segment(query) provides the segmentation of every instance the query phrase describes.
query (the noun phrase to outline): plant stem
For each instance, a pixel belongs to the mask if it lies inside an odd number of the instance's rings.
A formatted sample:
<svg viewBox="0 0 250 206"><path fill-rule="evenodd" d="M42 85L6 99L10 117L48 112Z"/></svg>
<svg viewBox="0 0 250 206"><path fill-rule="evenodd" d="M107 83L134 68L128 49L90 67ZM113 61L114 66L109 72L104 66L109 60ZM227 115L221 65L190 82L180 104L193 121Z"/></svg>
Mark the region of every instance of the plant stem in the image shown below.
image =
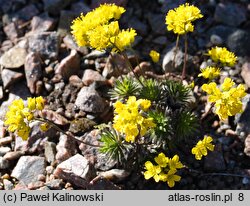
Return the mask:
<svg viewBox="0 0 250 206"><path fill-rule="evenodd" d="M187 34L185 34L184 38L185 44L184 59L183 68L182 72L182 76L181 80L183 80L185 78L186 72L186 68L187 54L188 41L187 40Z"/></svg>
<svg viewBox="0 0 250 206"><path fill-rule="evenodd" d="M174 57L172 66L175 68L176 66L176 61L175 63L176 59L176 57L178 50L179 40L179 36L178 34L176 41L175 49L174 53Z"/></svg>
<svg viewBox="0 0 250 206"><path fill-rule="evenodd" d="M215 104L216 103L212 103L208 111L202 116L200 120L202 121L208 116Z"/></svg>
<svg viewBox="0 0 250 206"><path fill-rule="evenodd" d="M142 86L144 87L144 85L137 74L135 73L131 64L126 53L125 52L121 52L121 53L125 59L126 61L126 63L129 68L136 78L141 85Z"/></svg>
<svg viewBox="0 0 250 206"><path fill-rule="evenodd" d="M89 146L96 147L101 147L98 145L96 145L89 143L83 141L74 136L73 135L66 132L56 125L56 124L49 120L41 118L35 118L35 120L45 123L48 123L52 127L58 131L69 137L74 139L75 140L80 143L82 143Z"/></svg>

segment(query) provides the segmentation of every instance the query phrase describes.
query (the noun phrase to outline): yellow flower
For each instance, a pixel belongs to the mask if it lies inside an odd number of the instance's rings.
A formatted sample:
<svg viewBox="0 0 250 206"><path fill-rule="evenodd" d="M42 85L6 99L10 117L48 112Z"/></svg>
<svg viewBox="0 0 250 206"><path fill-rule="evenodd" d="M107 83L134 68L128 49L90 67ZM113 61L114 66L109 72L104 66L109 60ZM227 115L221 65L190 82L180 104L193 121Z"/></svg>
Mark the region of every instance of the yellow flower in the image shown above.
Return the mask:
<svg viewBox="0 0 250 206"><path fill-rule="evenodd" d="M134 142L136 137L140 134L142 136L144 136L148 130L154 127L155 127L155 125L152 118L147 118L141 114L141 110L145 112L150 106L151 104L152 103L148 100L141 100L143 99L136 100L136 97L132 96L130 96L127 101L126 104L121 103L123 102L118 101L114 104L115 112L114 121L113 125L114 129L121 133L125 135L125 140L129 142Z"/></svg>
<svg viewBox="0 0 250 206"><path fill-rule="evenodd" d="M48 130L50 127L51 126L47 123L44 123L40 125L40 130L44 132Z"/></svg>
<svg viewBox="0 0 250 206"><path fill-rule="evenodd" d="M158 156L154 158L155 162L161 167L165 168L167 165L169 161L169 158L166 157L164 153L160 153L159 155L158 153Z"/></svg>
<svg viewBox="0 0 250 206"><path fill-rule="evenodd" d="M175 156L171 159L170 157L169 162L169 164L170 170L174 170L183 168L184 166L183 165L179 160L179 156L177 155L173 155Z"/></svg>
<svg viewBox="0 0 250 206"><path fill-rule="evenodd" d="M201 77L201 76L207 79L211 80L219 76L220 74L220 69L215 67L207 67L203 69L201 69L201 73L197 76L200 77Z"/></svg>
<svg viewBox="0 0 250 206"><path fill-rule="evenodd" d="M204 140L199 140L195 147L193 147L191 152L196 156L194 157L198 160L201 160L202 158L202 156L207 156L207 154L208 150L213 151L214 149L214 145L211 143L213 140L211 136L206 136L202 139Z"/></svg>
<svg viewBox="0 0 250 206"><path fill-rule="evenodd" d="M192 5L190 5L187 3L179 6L179 7L169 11L166 16L166 20L167 28L169 31L173 31L176 34L181 35L185 34L189 32L193 32L194 28L192 22L198 19L203 17L203 16L198 8Z"/></svg>
<svg viewBox="0 0 250 206"><path fill-rule="evenodd" d="M156 166L154 165L149 161L148 160L145 164L145 167L147 171L144 172L144 178L148 180L148 178L149 180L152 176L156 182L159 182L160 178L159 173L160 175L161 169L161 167L160 166Z"/></svg>
<svg viewBox="0 0 250 206"><path fill-rule="evenodd" d="M151 50L149 54L153 62L157 63L159 61L160 55L157 51L153 50Z"/></svg>
<svg viewBox="0 0 250 206"><path fill-rule="evenodd" d="M245 88L244 86L240 84L236 87L232 87L236 84L229 78L225 78L225 79L221 86L221 89L218 88L216 83L214 82L213 82L209 84L204 84L201 89L209 94L208 101L215 104L215 112L219 117L220 119L224 120L228 118L228 116L233 116L237 114L242 112L242 106L243 106L242 102L242 98L246 95Z"/></svg>
<svg viewBox="0 0 250 206"><path fill-rule="evenodd" d="M167 183L169 187L173 187L175 186L175 182L179 182L181 179L182 178L178 175L176 175L176 170L169 170L167 174L163 173L160 173L160 180L164 182L168 182Z"/></svg>
<svg viewBox="0 0 250 206"><path fill-rule="evenodd" d="M45 99L44 101L43 97L40 96L35 98L36 102L36 109L39 110L43 110L44 109Z"/></svg>
<svg viewBox="0 0 250 206"><path fill-rule="evenodd" d="M229 51L224 47L216 47L218 46L214 47L208 51L208 55L210 56L213 61L217 62L221 62L223 65L232 67L233 66L235 65L237 58L234 53Z"/></svg>

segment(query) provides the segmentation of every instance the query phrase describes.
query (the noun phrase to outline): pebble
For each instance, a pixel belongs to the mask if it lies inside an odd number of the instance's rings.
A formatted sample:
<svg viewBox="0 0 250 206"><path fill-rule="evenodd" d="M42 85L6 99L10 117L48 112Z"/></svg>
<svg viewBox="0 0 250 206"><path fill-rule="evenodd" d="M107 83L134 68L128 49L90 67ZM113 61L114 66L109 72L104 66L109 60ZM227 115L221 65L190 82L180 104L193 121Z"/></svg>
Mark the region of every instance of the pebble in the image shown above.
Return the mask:
<svg viewBox="0 0 250 206"><path fill-rule="evenodd" d="M27 187L28 187L29 190L35 190L44 186L44 182L42 181L37 181L29 183Z"/></svg>
<svg viewBox="0 0 250 206"><path fill-rule="evenodd" d="M31 31L34 32L42 32L54 30L53 29L55 25L55 20L56 19L49 17L48 13L44 13L38 16L34 16L31 21Z"/></svg>
<svg viewBox="0 0 250 206"><path fill-rule="evenodd" d="M0 138L0 146L6 145L11 143L13 139L11 136L6 137Z"/></svg>
<svg viewBox="0 0 250 206"><path fill-rule="evenodd" d="M90 86L91 87L83 87L78 94L76 99L75 104L79 109L85 112L98 113L100 113L104 111L106 106L104 99L102 98L94 88Z"/></svg>
<svg viewBox="0 0 250 206"><path fill-rule="evenodd" d="M204 170L207 171L215 171L213 172L224 171L226 168L225 161L223 157L223 155L222 153L217 151L212 151L214 152L210 152L205 158L204 165Z"/></svg>
<svg viewBox="0 0 250 206"><path fill-rule="evenodd" d="M19 18L25 21L31 20L30 19L34 16L35 16L39 14L39 11L34 4L30 4L24 7L20 10L14 14L14 16Z"/></svg>
<svg viewBox="0 0 250 206"><path fill-rule="evenodd" d="M86 69L83 74L82 81L86 86L88 86L94 82L105 82L106 79L98 72L90 69Z"/></svg>
<svg viewBox="0 0 250 206"><path fill-rule="evenodd" d="M71 51L70 55L64 58L60 63L56 69L55 73L58 74L60 74L63 78L68 80L70 76L78 73L80 69L80 57L76 50L71 50Z"/></svg>
<svg viewBox="0 0 250 206"><path fill-rule="evenodd" d="M70 5L71 2L73 2L73 0L42 0L44 5L44 10L49 12L50 13L54 15L57 15L60 11L61 10L69 5Z"/></svg>
<svg viewBox="0 0 250 206"><path fill-rule="evenodd" d="M22 36L23 35L23 31L20 29L18 29L18 26L16 22L11 22L11 23L7 25L3 28L4 32L8 38L9 39L13 41Z"/></svg>
<svg viewBox="0 0 250 206"><path fill-rule="evenodd" d="M37 181L37 178L39 174L44 174L45 172L45 159L44 157L32 156L22 156L18 161L16 165L11 174L11 176L21 181L23 181L23 183L27 185L32 182L35 181Z"/></svg>
<svg viewBox="0 0 250 206"><path fill-rule="evenodd" d="M51 180L45 183L46 186L50 189L56 190L60 190L63 189L64 184L62 180L60 179L54 179L52 180Z"/></svg>
<svg viewBox="0 0 250 206"><path fill-rule="evenodd" d="M44 152L45 158L48 163L53 163L55 161L56 149L56 144L52 142L45 142L45 148Z"/></svg>
<svg viewBox="0 0 250 206"><path fill-rule="evenodd" d="M11 148L9 147L0 147L0 156L3 156L7 153L11 151Z"/></svg>
<svg viewBox="0 0 250 206"><path fill-rule="evenodd" d="M0 63L3 67L11 69L15 69L19 68L24 65L26 56L27 56L27 53L25 49L16 46L10 49L2 55L0 59Z"/></svg>
<svg viewBox="0 0 250 206"><path fill-rule="evenodd" d="M0 168L1 170L6 169L9 167L9 161L0 156Z"/></svg>
<svg viewBox="0 0 250 206"><path fill-rule="evenodd" d="M6 179L3 179L4 189L5 190L12 190L14 187L13 183L10 181Z"/></svg>
<svg viewBox="0 0 250 206"><path fill-rule="evenodd" d="M33 94L37 91L37 84L38 80L42 77L42 59L41 59L39 54L37 53L32 52L28 54L26 58L24 68L27 84L28 87L32 95Z"/></svg>
<svg viewBox="0 0 250 206"><path fill-rule="evenodd" d="M54 173L55 176L71 183L71 184L76 186L80 188L87 188L88 185L90 181L94 176L95 174L94 170L92 166L86 158L79 154L77 154L65 161L59 164L55 170Z"/></svg>
<svg viewBox="0 0 250 206"><path fill-rule="evenodd" d="M7 69L3 69L1 73L1 76L3 83L4 88L8 88L24 77L24 74L21 72L19 72Z"/></svg>
<svg viewBox="0 0 250 206"><path fill-rule="evenodd" d="M69 81L70 85L74 86L75 87L81 88L83 85L83 83L80 77L76 75L72 75L71 77L70 75Z"/></svg>

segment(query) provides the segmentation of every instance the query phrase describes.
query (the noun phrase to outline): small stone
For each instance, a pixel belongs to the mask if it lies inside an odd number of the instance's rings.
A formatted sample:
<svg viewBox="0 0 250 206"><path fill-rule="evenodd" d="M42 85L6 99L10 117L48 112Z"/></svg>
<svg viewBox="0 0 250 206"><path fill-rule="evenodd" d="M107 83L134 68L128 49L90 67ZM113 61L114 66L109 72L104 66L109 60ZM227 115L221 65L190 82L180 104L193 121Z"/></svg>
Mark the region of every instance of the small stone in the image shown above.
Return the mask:
<svg viewBox="0 0 250 206"><path fill-rule="evenodd" d="M0 122L0 140L2 137L3 139L6 133L6 126L5 128L4 123L1 119ZM0 145L1 147L1 142Z"/></svg>
<svg viewBox="0 0 250 206"><path fill-rule="evenodd" d="M88 53L88 48L83 46L84 47L79 47L76 43L72 37L72 35L68 35L70 34L66 35L63 39L63 42L66 46L67 48L72 50L76 50L84 55L87 55Z"/></svg>
<svg viewBox="0 0 250 206"><path fill-rule="evenodd" d="M12 190L14 187L13 183L10 181L6 179L3 179L4 189L5 190Z"/></svg>
<svg viewBox="0 0 250 206"><path fill-rule="evenodd" d="M0 156L0 170L7 169L9 166L9 161Z"/></svg>
<svg viewBox="0 0 250 206"><path fill-rule="evenodd" d="M98 72L90 69L86 69L83 74L82 81L86 86L88 86L94 82L105 82L106 79Z"/></svg>
<svg viewBox="0 0 250 206"><path fill-rule="evenodd" d="M42 0L44 4L44 10L47 11L52 14L57 15L60 11L61 10L69 5L70 5L70 3L74 0Z"/></svg>
<svg viewBox="0 0 250 206"><path fill-rule="evenodd" d="M24 7L16 13L15 14L14 16L16 16L25 21L31 20L30 19L34 16L35 16L39 14L39 12L35 5L33 4L29 4L31 5L28 5Z"/></svg>
<svg viewBox="0 0 250 206"><path fill-rule="evenodd" d="M228 26L222 25L219 25L211 27L208 31L208 35L210 38L211 40L211 36L214 35L218 36L219 37L224 41L226 41L226 40L230 34L231 34L236 30L233 28Z"/></svg>
<svg viewBox="0 0 250 206"><path fill-rule="evenodd" d="M0 147L0 156L3 156L7 153L11 151L11 148L9 147Z"/></svg>
<svg viewBox="0 0 250 206"><path fill-rule="evenodd" d="M149 24L153 33L161 35L165 35L166 31L166 27L164 23L163 25L162 22L165 22L165 15L161 14L151 13L149 13L147 17L147 18L149 22Z"/></svg>
<svg viewBox="0 0 250 206"><path fill-rule="evenodd" d="M45 145L45 152L44 150L45 159L48 161L46 162L53 163L55 161L56 149L56 144L52 142L46 142Z"/></svg>
<svg viewBox="0 0 250 206"><path fill-rule="evenodd" d="M44 182L42 181L35 181L37 182L32 182L28 184L28 189L31 190L35 190L44 186Z"/></svg>
<svg viewBox="0 0 250 206"><path fill-rule="evenodd" d="M31 21L31 28L32 32L41 32L50 31L54 28L55 24L55 20L53 18L49 17L47 13L43 13L43 14L38 16L34 16Z"/></svg>
<svg viewBox="0 0 250 206"><path fill-rule="evenodd" d="M29 51L30 52L36 52L40 54L43 60L44 59L57 59L59 50L60 40L59 35L55 32L42 32L40 33L36 33L29 35L28 39Z"/></svg>
<svg viewBox="0 0 250 206"><path fill-rule="evenodd" d="M60 179L52 179L54 180L50 180L50 181L45 183L46 186L50 189L56 190L60 190L63 189L64 184L62 180Z"/></svg>
<svg viewBox="0 0 250 206"><path fill-rule="evenodd" d="M57 112L50 110L48 110L44 109L41 114L43 118L44 118L58 125L67 125L69 123L67 119L63 116L61 115Z"/></svg>
<svg viewBox="0 0 250 206"><path fill-rule="evenodd" d="M22 181L19 181L17 185L14 186L16 187L12 190L28 190L28 188L26 184Z"/></svg>
<svg viewBox="0 0 250 206"><path fill-rule="evenodd" d="M83 86L83 83L81 79L76 75L72 75L71 77L70 75L69 81L70 85L80 88Z"/></svg>
<svg viewBox="0 0 250 206"><path fill-rule="evenodd" d="M221 45L223 43L223 39L219 36L214 34L210 36L210 40L212 44L212 45L217 46Z"/></svg>
<svg viewBox="0 0 250 206"><path fill-rule="evenodd" d="M87 189L90 190L120 190L121 188L109 180L104 178L101 178L96 181L90 184Z"/></svg>
<svg viewBox="0 0 250 206"><path fill-rule="evenodd" d="M69 159L71 157L76 154L77 150L76 149L76 142L71 138L65 135L61 135L59 139L59 142L56 147L57 152L56 155L56 159L59 163L64 161L65 160Z"/></svg>
<svg viewBox="0 0 250 206"><path fill-rule="evenodd" d="M29 183L37 181L37 176L40 174L44 174L45 172L45 159L44 157L32 156L23 156L18 160L17 164L12 172L11 176L15 178L24 182L24 184L28 185Z"/></svg>
<svg viewBox="0 0 250 206"><path fill-rule="evenodd" d="M64 58L60 63L56 69L55 73L58 74L63 75L61 76L65 79L69 79L70 76L78 73L80 69L80 56L77 52L76 50L71 50L71 51L70 55Z"/></svg>
<svg viewBox="0 0 250 206"><path fill-rule="evenodd" d="M19 159L23 154L24 156L24 152L20 151L14 151L6 153L3 157L5 160L11 161Z"/></svg>
<svg viewBox="0 0 250 206"><path fill-rule="evenodd" d="M13 22L9 24L4 27L3 29L6 35L9 39L13 41L19 37L21 37L23 34L22 30L20 28L19 30L16 22Z"/></svg>
<svg viewBox="0 0 250 206"><path fill-rule="evenodd" d="M4 96L3 91L3 87L1 85L0 87L0 101ZM1 138L1 133L0 136Z"/></svg>
<svg viewBox="0 0 250 206"><path fill-rule="evenodd" d="M148 28L147 24L146 24L141 21L136 17L132 17L128 23L128 27L130 28L134 28L138 34L142 36L146 36L148 33Z"/></svg>
<svg viewBox="0 0 250 206"><path fill-rule="evenodd" d="M38 181L42 181L45 182L46 178L44 174L39 174L37 178Z"/></svg>
<svg viewBox="0 0 250 206"><path fill-rule="evenodd" d="M244 153L248 156L250 157L250 135L248 135L245 140L245 144Z"/></svg>
<svg viewBox="0 0 250 206"><path fill-rule="evenodd" d="M85 118L78 118L80 119L76 119L70 122L70 126L69 131L75 134L87 132L85 131L88 131L93 128L96 124L95 122L89 119Z"/></svg>
<svg viewBox="0 0 250 206"><path fill-rule="evenodd" d="M204 165L204 170L207 171L224 171L226 168L225 161L221 152L216 151L212 151L214 152L210 152L205 158Z"/></svg>
<svg viewBox="0 0 250 206"><path fill-rule="evenodd" d="M47 175L51 175L53 173L54 169L54 167L52 166L47 166L46 169Z"/></svg>
<svg viewBox="0 0 250 206"><path fill-rule="evenodd" d="M6 137L0 138L0 146L6 145L11 143L13 139L11 136Z"/></svg>
<svg viewBox="0 0 250 206"><path fill-rule="evenodd" d="M152 67L150 63L148 62L142 62L137 66L135 67L134 72L139 75L146 75L144 74L148 71L152 71Z"/></svg>
<svg viewBox="0 0 250 206"><path fill-rule="evenodd" d="M214 19L218 22L231 26L238 26L245 21L246 21L246 9L238 4L234 3L219 3L216 7L214 15Z"/></svg>
<svg viewBox="0 0 250 206"><path fill-rule="evenodd" d="M14 84L18 81L24 77L24 74L20 72L15 71L7 69L3 69L1 73L1 75L3 83L4 88L8 88L9 86Z"/></svg>
<svg viewBox="0 0 250 206"><path fill-rule="evenodd" d="M26 56L27 56L27 53L25 49L15 46L3 54L0 59L0 63L3 67L7 68L16 69L14 68L19 68L24 65Z"/></svg>
<svg viewBox="0 0 250 206"><path fill-rule="evenodd" d="M243 64L242 68L241 75L245 83L248 87L249 89L250 87L250 62L247 62Z"/></svg>
<svg viewBox="0 0 250 206"><path fill-rule="evenodd" d="M157 38L153 39L153 43L155 44L162 45L163 46L167 44L167 37L165 36L158 36Z"/></svg>
<svg viewBox="0 0 250 206"><path fill-rule="evenodd" d="M36 84L38 81L42 76L42 61L38 53L37 53L32 52L28 54L26 58L25 63L24 69L27 82L27 86L29 87L31 93L33 94L35 93L37 88L35 87L37 86Z"/></svg>
<svg viewBox="0 0 250 206"><path fill-rule="evenodd" d="M106 64L102 73L102 76L107 78L114 77L118 77L122 75L122 74L126 74L130 71L127 65L127 63L123 56L115 53L115 54L109 56L107 60Z"/></svg>
<svg viewBox="0 0 250 206"><path fill-rule="evenodd" d="M66 10L62 10L60 13L60 16L58 28L57 30L58 34L63 37L70 33L70 27L72 23L72 22L76 17L77 16L74 12Z"/></svg>
<svg viewBox="0 0 250 206"><path fill-rule="evenodd" d="M106 106L104 99L100 96L96 90L90 86L91 87L83 87L78 94L76 99L75 104L79 109L85 112L98 113L99 113L103 112Z"/></svg>
<svg viewBox="0 0 250 206"><path fill-rule="evenodd" d="M71 183L71 184L76 186L80 188L87 188L88 184L95 174L94 170L92 166L86 158L81 155L77 154L76 155L63 162L59 164L54 172L55 176Z"/></svg>

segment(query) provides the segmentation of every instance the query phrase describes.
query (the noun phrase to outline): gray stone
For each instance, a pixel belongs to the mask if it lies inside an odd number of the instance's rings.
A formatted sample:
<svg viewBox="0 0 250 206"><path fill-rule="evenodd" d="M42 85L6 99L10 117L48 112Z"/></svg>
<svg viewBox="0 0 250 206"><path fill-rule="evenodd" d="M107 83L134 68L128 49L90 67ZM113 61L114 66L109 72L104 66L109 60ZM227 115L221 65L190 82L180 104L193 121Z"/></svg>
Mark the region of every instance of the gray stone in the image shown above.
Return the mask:
<svg viewBox="0 0 250 206"><path fill-rule="evenodd" d="M134 28L138 34L142 36L146 36L148 33L148 28L147 24L146 24L141 21L136 17L133 17L128 23L128 27L130 28Z"/></svg>
<svg viewBox="0 0 250 206"><path fill-rule="evenodd" d="M9 147L0 147L0 156L3 156L7 153L11 151L11 148Z"/></svg>
<svg viewBox="0 0 250 206"><path fill-rule="evenodd" d="M95 175L95 174L94 170L92 166L86 158L79 154L76 154L76 155L72 157L58 165L54 172L55 176L71 183L71 184L76 186L80 188L87 188L88 185L90 181Z"/></svg>
<svg viewBox="0 0 250 206"><path fill-rule="evenodd" d="M61 179L54 179L50 180L50 181L45 183L46 186L50 189L56 190L60 190L63 189L64 184L63 183Z"/></svg>
<svg viewBox="0 0 250 206"><path fill-rule="evenodd" d="M70 10L77 14L81 14L81 13L85 14L89 12L90 10L91 12L91 10L88 5L87 5L83 2L82 1L78 1L78 2L71 4L71 6Z"/></svg>
<svg viewBox="0 0 250 206"><path fill-rule="evenodd" d="M3 29L6 35L9 39L13 41L19 37L23 35L23 33L21 29L18 29L18 26L16 22L13 22L9 24L4 27Z"/></svg>
<svg viewBox="0 0 250 206"><path fill-rule="evenodd" d="M24 156L24 152L22 151L14 151L6 153L3 157L5 160L11 161L19 159L23 154Z"/></svg>
<svg viewBox="0 0 250 206"><path fill-rule="evenodd" d="M58 14L60 11L61 10L69 5L70 5L70 3L74 0L43 0L44 6L44 10L47 11L52 14Z"/></svg>
<svg viewBox="0 0 250 206"><path fill-rule="evenodd" d="M76 99L75 104L80 110L87 112L96 113L100 113L104 111L105 109L105 102L104 100L92 86L88 86L90 87L83 87L78 94Z"/></svg>
<svg viewBox="0 0 250 206"><path fill-rule="evenodd" d="M14 16L24 20L24 21L28 21L29 20L34 16L38 15L39 13L39 11L34 4L29 4L31 5L28 5L24 7L20 10L14 14Z"/></svg>
<svg viewBox="0 0 250 206"><path fill-rule="evenodd" d="M0 146L6 145L11 143L13 138L10 136L6 137L4 137L0 138Z"/></svg>
<svg viewBox="0 0 250 206"><path fill-rule="evenodd" d="M54 28L55 24L55 20L53 18L49 17L47 13L43 13L42 15L38 16L34 16L31 21L31 28L32 32L41 32L50 31Z"/></svg>
<svg viewBox="0 0 250 206"><path fill-rule="evenodd" d="M37 53L32 52L28 54L26 58L25 63L24 69L27 83L27 87L28 86L31 93L33 94L35 93L37 89L36 88L37 85L36 84L38 81L42 76L42 61L38 53Z"/></svg>
<svg viewBox="0 0 250 206"><path fill-rule="evenodd" d="M4 189L5 190L12 190L14 187L13 183L10 181L6 179L3 179Z"/></svg>
<svg viewBox="0 0 250 206"><path fill-rule="evenodd" d="M24 74L20 72L15 71L7 69L3 69L1 73L1 76L3 83L4 88L8 88L11 84L12 85L24 77Z"/></svg>
<svg viewBox="0 0 250 206"><path fill-rule="evenodd" d="M204 170L207 171L224 171L226 168L225 161L221 152L215 151L211 152L210 151L206 157L205 156L204 166Z"/></svg>
<svg viewBox="0 0 250 206"><path fill-rule="evenodd" d="M18 68L24 65L26 56L27 56L27 53L25 49L15 46L3 54L0 59L0 63L3 67L7 68L11 68L13 69Z"/></svg>
<svg viewBox="0 0 250 206"><path fill-rule="evenodd" d="M12 172L11 176L21 181L23 181L24 184L28 185L29 183L37 181L37 176L40 174L44 174L45 172L45 159L44 157L32 156L22 156L19 160L17 164Z"/></svg>
<svg viewBox="0 0 250 206"><path fill-rule="evenodd" d="M90 190L120 190L121 188L109 180L104 178L101 178L96 181L90 184L87 189Z"/></svg>
<svg viewBox="0 0 250 206"><path fill-rule="evenodd" d="M161 0L162 3L161 12L165 14L170 10L175 8L182 4L183 4L187 1L185 0L177 0L179 1L173 0Z"/></svg>
<svg viewBox="0 0 250 206"><path fill-rule="evenodd" d="M77 52L76 50L71 50L71 51L70 55L64 58L60 63L56 69L55 73L58 74L59 74L65 79L69 79L70 76L78 73L80 69L80 56Z"/></svg>
<svg viewBox="0 0 250 206"><path fill-rule="evenodd" d="M29 51L32 52L36 52L40 54L43 59L57 59L59 50L60 40L59 35L55 32L43 32L41 33L37 33L30 35L29 35L28 39Z"/></svg>
<svg viewBox="0 0 250 206"><path fill-rule="evenodd" d="M84 84L88 86L94 82L105 82L106 79L98 72L90 69L86 69L83 74L82 81Z"/></svg>
<svg viewBox="0 0 250 206"><path fill-rule="evenodd" d="M3 91L3 87L1 85L0 87L0 101L4 96Z"/></svg>
<svg viewBox="0 0 250 206"><path fill-rule="evenodd" d="M216 7L214 15L214 18L217 22L225 24L231 26L238 26L245 21L246 21L246 9L240 5L235 3L219 3Z"/></svg>
<svg viewBox="0 0 250 206"><path fill-rule="evenodd" d="M45 159L48 161L46 162L53 163L55 161L56 149L56 144L52 142L45 142L45 152L44 150Z"/></svg>
<svg viewBox="0 0 250 206"><path fill-rule="evenodd" d="M209 38L211 39L211 36L214 35L218 36L219 37L223 40L226 41L226 40L230 34L232 34L235 30L236 29L228 26L220 25L216 25L218 26L214 26L209 29L207 33L208 33Z"/></svg>
<svg viewBox="0 0 250 206"><path fill-rule="evenodd" d="M77 16L74 12L66 10L62 10L60 13L60 16L58 28L57 32L63 37L70 33L70 27L72 23L72 22L76 17Z"/></svg>
<svg viewBox="0 0 250 206"><path fill-rule="evenodd" d="M244 153L248 156L250 157L250 135L248 135L245 140L245 144Z"/></svg>
<svg viewBox="0 0 250 206"><path fill-rule="evenodd" d="M165 36L160 36L156 37L154 40L153 38L153 43L160 45L166 45L167 43L167 37Z"/></svg>
<svg viewBox="0 0 250 206"><path fill-rule="evenodd" d="M7 160L0 156L0 170L7 169L9 166L10 165L8 160Z"/></svg>
<svg viewBox="0 0 250 206"><path fill-rule="evenodd" d="M67 48L71 49L72 50L76 50L84 55L87 55L88 53L88 48L86 47L79 47L76 43L72 37L72 35L66 35L63 39L63 41Z"/></svg>
<svg viewBox="0 0 250 206"><path fill-rule="evenodd" d="M226 44L227 44L228 49L236 54L236 55L241 56L249 56L250 54L250 48L248 44L250 41L250 32L238 29L239 30L237 30L228 36Z"/></svg>

